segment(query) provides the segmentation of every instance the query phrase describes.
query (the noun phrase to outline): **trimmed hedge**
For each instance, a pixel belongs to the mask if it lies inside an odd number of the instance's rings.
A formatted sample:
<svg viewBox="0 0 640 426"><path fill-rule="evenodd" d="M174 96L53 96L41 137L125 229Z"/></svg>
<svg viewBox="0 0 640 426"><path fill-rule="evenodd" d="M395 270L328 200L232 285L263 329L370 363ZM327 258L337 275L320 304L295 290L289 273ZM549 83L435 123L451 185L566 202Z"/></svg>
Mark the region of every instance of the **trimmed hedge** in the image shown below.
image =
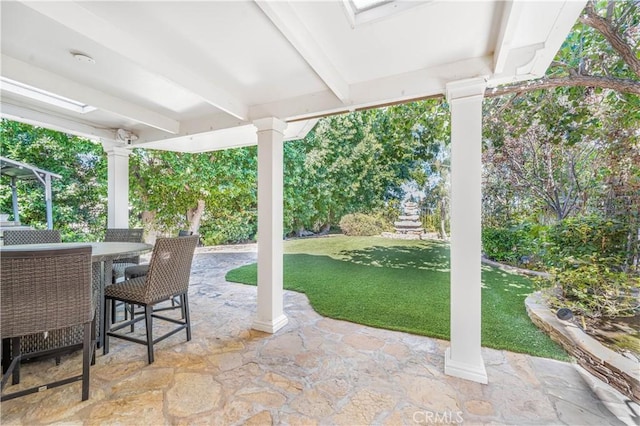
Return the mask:
<svg viewBox="0 0 640 426"><path fill-rule="evenodd" d="M344 234L350 236L373 236L381 234L387 227L385 222L381 217L360 213L356 213L352 214L347 214L341 218L339 225Z"/></svg>

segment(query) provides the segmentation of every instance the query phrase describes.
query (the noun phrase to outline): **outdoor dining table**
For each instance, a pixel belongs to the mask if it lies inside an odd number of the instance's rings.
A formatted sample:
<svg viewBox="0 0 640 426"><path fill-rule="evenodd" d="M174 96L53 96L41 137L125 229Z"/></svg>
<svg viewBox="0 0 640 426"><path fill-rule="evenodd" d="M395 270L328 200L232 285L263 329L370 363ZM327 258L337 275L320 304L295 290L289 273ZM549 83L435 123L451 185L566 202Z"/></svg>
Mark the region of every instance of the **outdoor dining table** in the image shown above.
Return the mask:
<svg viewBox="0 0 640 426"><path fill-rule="evenodd" d="M86 243L57 243L35 244L27 244L4 246L0 246L0 255L5 252L25 252L37 250L51 250L67 248L80 247L90 245L92 248L92 271L93 287L96 299L96 306L97 344L101 347L104 342L104 318L101 312L104 296L105 286L112 284L112 266L114 260L132 257L149 252L153 249L152 245L144 243L118 242L88 242Z"/></svg>

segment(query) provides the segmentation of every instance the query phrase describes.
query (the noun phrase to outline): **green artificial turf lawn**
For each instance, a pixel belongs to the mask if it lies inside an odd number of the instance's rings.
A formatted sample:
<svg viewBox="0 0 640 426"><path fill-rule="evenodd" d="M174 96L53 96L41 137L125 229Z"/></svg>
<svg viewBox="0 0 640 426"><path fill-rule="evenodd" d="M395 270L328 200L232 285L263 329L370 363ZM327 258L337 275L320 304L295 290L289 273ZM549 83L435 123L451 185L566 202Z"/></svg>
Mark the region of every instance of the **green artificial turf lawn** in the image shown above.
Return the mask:
<svg viewBox="0 0 640 426"><path fill-rule="evenodd" d="M396 240L377 237L356 237L333 236L325 238L298 239L285 242L284 273L284 288L305 293L314 309L320 314L329 317L377 327L445 339L449 339L450 294L449 287L449 245L436 241ZM489 347L567 361L568 354L532 323L527 315L524 303L525 297L533 291L531 281L526 278L494 268L482 266L482 345ZM257 265L252 264L229 271L226 276L227 281L256 285Z"/></svg>

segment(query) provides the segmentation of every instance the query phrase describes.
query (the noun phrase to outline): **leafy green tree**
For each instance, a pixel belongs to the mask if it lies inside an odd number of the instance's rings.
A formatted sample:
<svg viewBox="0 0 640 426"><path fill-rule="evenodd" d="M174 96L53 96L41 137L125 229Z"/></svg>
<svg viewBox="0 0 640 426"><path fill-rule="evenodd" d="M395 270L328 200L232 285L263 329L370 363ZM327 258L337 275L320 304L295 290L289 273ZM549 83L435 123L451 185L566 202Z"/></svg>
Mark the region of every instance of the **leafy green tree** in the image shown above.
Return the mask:
<svg viewBox="0 0 640 426"><path fill-rule="evenodd" d="M153 239L156 233L173 234L179 229L188 229L196 233L205 233L204 238L215 242L238 241L252 238L255 234L256 192L256 148L252 147L198 154L189 154L149 150L135 150L130 159L132 198L139 200L134 210Z"/></svg>
<svg viewBox="0 0 640 426"><path fill-rule="evenodd" d="M614 171L613 164L605 164L606 158L616 157L616 151L623 151L632 158L640 124L640 98L625 86L581 85L581 78L587 76L626 82L635 88L640 85L637 51L640 31L640 15L637 2L624 1L620 2L589 2L555 59L544 80L563 83L553 85L553 90L538 90L534 83L518 91L518 85L506 85L503 92L490 92L510 94L489 100L485 104L485 138L490 156L501 151L514 157L528 144L530 153L527 157L514 158L510 165L495 166L495 158L490 158L494 172L503 172L502 177L518 174L518 169L541 159L535 154L545 147L555 162L559 155L572 163L567 171L574 175L572 179L577 184L577 168L591 168L596 175L594 185L601 181L605 170ZM583 200L573 200L569 204L575 206L581 201L584 207L597 205L600 191L588 195L586 186L582 183ZM525 182L519 182L522 190L527 184L530 189L540 183L531 175L523 175ZM572 152L594 152L601 161L594 161L592 156L586 155L578 162ZM540 198L550 198L538 190ZM591 203L587 197L597 195ZM573 197L559 197L569 201ZM527 197L511 197L520 200ZM563 210L559 205L554 210ZM567 216L561 212L559 218Z"/></svg>
<svg viewBox="0 0 640 426"><path fill-rule="evenodd" d="M0 150L3 156L61 175L61 179L52 179L53 213L54 228L60 230L64 241L86 241L95 240L102 236L106 225L107 196L106 175L106 157L101 146L87 140L59 132L3 119L0 126ZM36 182L18 181L17 186L21 223L38 228L46 228L46 212L43 186ZM0 191L0 207L3 212L12 212L11 190L8 177L3 176Z"/></svg>
<svg viewBox="0 0 640 426"><path fill-rule="evenodd" d="M448 142L448 109L441 100L430 100L328 117L321 120L313 131L303 141L286 143L285 148L285 228L300 234L305 229L324 232L332 225L336 225L344 214L385 212L406 194L404 184L408 181L418 181L421 188L429 186L429 191L439 194L437 203L446 198L446 177L439 180L428 178L433 173L445 173L446 154L443 148ZM391 220L397 218L396 211L389 215Z"/></svg>
<svg viewBox="0 0 640 426"><path fill-rule="evenodd" d="M519 95L523 93L541 89L549 89L561 87L580 87L608 89L621 93L640 95L640 58L638 51L640 40L640 15L638 2L633 0L616 1L618 0L600 1L589 0L580 18L568 36L551 66L543 78L522 83L510 84L487 90L485 96L490 97L511 94Z"/></svg>
<svg viewBox="0 0 640 426"><path fill-rule="evenodd" d="M336 224L344 214L356 212L369 212L384 205L384 201L391 196L389 189L399 183L381 142L372 131L372 123L378 111L366 111L361 113L353 113L329 117L321 120L304 141L286 143L303 145L304 153L292 147L285 152L297 155L299 161L304 161L304 167L293 166L290 156L287 162L287 167L296 167L303 175L290 173L296 168L288 170L285 185L285 193L289 194L295 190L302 196L294 203L290 204L289 214L298 230L302 225L307 229L319 230Z"/></svg>
<svg viewBox="0 0 640 426"><path fill-rule="evenodd" d="M639 245L640 213L640 131L640 57L637 52L640 41L640 14L637 1L590 1L559 52L544 78L532 82L510 85L488 90L484 116L485 166L483 208L483 224L496 226L503 224L516 230L523 221L541 221L548 211L552 211L558 224L554 228L564 229L567 218L580 229L591 229L594 216L604 224L616 224L602 226L602 241L617 241L617 247L623 250L621 262L605 266L637 270ZM554 238L537 246L551 245L550 253L564 253L560 257L569 255L564 249L570 245L555 231L551 231ZM549 259L553 263L564 262L563 258ZM591 252L593 259L604 259ZM546 236L542 231L535 238Z"/></svg>

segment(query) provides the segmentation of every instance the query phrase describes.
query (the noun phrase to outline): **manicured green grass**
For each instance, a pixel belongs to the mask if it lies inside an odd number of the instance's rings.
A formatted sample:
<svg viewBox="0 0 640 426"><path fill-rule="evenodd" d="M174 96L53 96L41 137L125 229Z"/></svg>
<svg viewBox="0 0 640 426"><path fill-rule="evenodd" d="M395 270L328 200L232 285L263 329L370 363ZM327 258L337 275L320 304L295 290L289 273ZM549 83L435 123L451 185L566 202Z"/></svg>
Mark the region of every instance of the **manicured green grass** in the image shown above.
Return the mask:
<svg viewBox="0 0 640 426"><path fill-rule="evenodd" d="M445 339L449 339L450 308L449 273L449 245L434 241L394 240L375 237L334 237L293 240L285 242L284 285L286 289L306 293L314 309L321 315L367 325ZM524 304L525 297L533 291L531 281L524 277L483 266L482 275L482 342L483 346L557 359L568 359L567 353L533 324L527 315ZM252 264L228 272L226 279L230 281L256 285L257 266Z"/></svg>

